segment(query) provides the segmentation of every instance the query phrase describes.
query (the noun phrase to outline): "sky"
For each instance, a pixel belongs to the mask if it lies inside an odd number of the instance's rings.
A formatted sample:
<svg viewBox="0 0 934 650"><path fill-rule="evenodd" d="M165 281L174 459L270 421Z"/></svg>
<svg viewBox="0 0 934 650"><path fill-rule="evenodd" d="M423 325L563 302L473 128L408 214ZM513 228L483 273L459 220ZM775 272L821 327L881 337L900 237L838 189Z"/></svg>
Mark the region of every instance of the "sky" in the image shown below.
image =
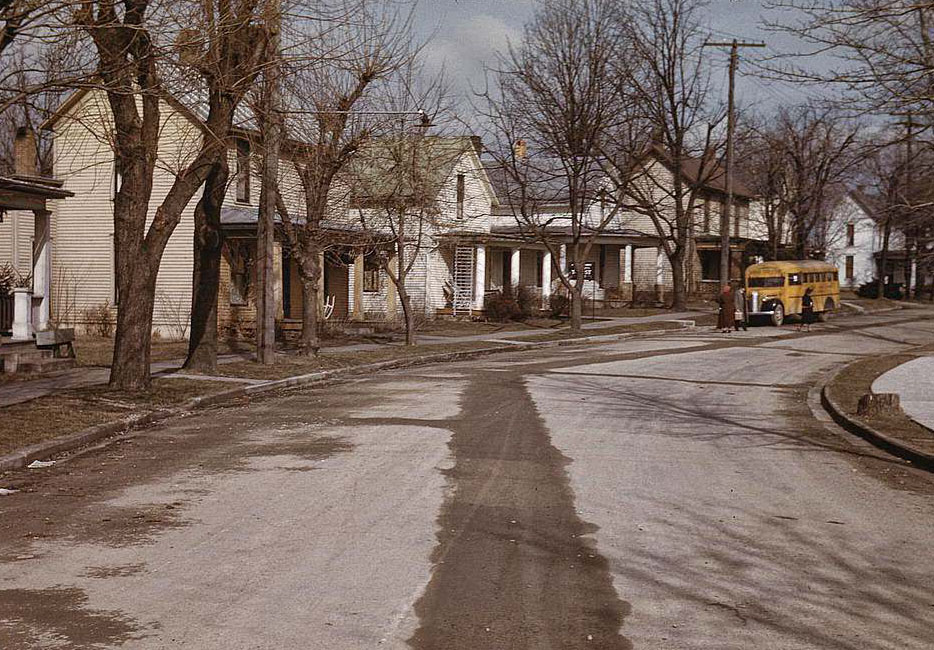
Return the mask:
<svg viewBox="0 0 934 650"><path fill-rule="evenodd" d="M504 50L509 42L517 43L521 38L523 24L533 13L536 0L420 0L417 28L424 35L433 35L425 53L429 71L437 71L443 67L450 82L465 98L471 93L471 87L482 86L484 64L492 65L495 61L495 50ZM766 49L746 51L776 54L794 51L796 44L790 36L766 31L761 25L763 18L768 17L762 2L751 0L712 0L701 14L713 40L736 39L766 43ZM767 108L795 96L803 99L807 92L797 88L791 90L776 82L759 78L751 74L752 66L743 66L741 59L737 88L738 102L743 105ZM711 48L716 90L725 93L728 67L728 50ZM717 80L718 69L721 79Z"/></svg>

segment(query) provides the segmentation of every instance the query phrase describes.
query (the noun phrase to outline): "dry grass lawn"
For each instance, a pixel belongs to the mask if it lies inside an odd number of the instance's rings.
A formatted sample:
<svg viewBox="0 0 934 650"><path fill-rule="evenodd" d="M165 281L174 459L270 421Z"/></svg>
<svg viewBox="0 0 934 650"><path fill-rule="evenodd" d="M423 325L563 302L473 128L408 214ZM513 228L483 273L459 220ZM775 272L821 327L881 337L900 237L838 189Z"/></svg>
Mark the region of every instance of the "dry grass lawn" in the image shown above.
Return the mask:
<svg viewBox="0 0 934 650"><path fill-rule="evenodd" d="M40 442L130 415L144 413L181 403L192 397L214 393L231 387L230 383L180 379L155 379L153 383L151 393L131 395L110 390L106 385L70 390L5 407L0 412L0 455Z"/></svg>
<svg viewBox="0 0 934 650"><path fill-rule="evenodd" d="M101 367L110 367L112 360L114 340L110 338L106 338L87 336L79 336L74 343L78 365L86 367L94 366ZM188 340L168 340L158 339L152 341L151 354L152 361L168 361L186 358L188 350ZM226 354L251 351L254 347L249 343L234 343L226 341L219 341L219 354Z"/></svg>
<svg viewBox="0 0 934 650"><path fill-rule="evenodd" d="M891 437L903 440L916 447L934 454L934 433L916 423L901 411L878 414L871 417L856 416L859 398L870 392L873 381L882 374L901 364L914 358L915 354L894 354L880 357L873 357L857 361L846 367L827 387L830 396L850 418L863 423Z"/></svg>

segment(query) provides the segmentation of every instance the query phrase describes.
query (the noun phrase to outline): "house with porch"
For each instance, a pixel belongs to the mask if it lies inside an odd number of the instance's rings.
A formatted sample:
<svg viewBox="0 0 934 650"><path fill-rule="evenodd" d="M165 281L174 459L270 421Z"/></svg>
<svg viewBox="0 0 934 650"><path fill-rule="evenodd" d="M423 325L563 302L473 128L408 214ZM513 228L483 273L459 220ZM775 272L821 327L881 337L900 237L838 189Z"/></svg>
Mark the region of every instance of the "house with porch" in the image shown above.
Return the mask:
<svg viewBox="0 0 934 650"><path fill-rule="evenodd" d="M555 267L567 268L566 254L553 255L545 246L526 237L514 217L514 208L483 161L479 139L469 136L411 135L422 144L441 152L430 164L430 190L404 200L420 236L407 238L412 265L406 286L414 307L424 316L481 314L486 293L513 284L536 288L545 307L558 286ZM60 323L89 326L96 314L118 311L113 248L113 197L120 178L111 147L109 106L102 91L89 88L75 92L46 123L62 195L51 197L51 273L62 287L50 306ZM395 319L400 317L399 297L384 269L391 246L392 223L381 223L363 191L351 188L324 225L334 235L322 258L321 313L336 323ZM219 327L248 334L254 323L255 239L260 185L252 116L240 114L227 150L231 176L221 217L225 241L218 307ZM628 211L596 237L589 259L582 261L586 296L604 302L664 301L671 289L671 270L649 218ZM178 338L186 336L190 309L193 261L192 246L196 195L186 209L166 248L158 274L153 326L162 335ZM154 212L200 143L204 107L196 100L167 97L161 104L162 123L150 210ZM725 197L722 174L706 174L692 244L687 286L695 293L715 290L719 280L719 217ZM302 305L301 278L286 235L278 229L274 254L277 319L283 330L300 328ZM749 216L752 193L738 182L734 189L737 207L732 244L737 277L754 243L761 238ZM280 185L289 214L303 219L303 202L295 166L286 145L280 167ZM645 165L664 182L669 171L664 155L652 155ZM550 234L559 245L571 240L567 226L557 219ZM545 207L557 214L567 209L556 203ZM70 192L82 196L80 201L62 200ZM684 171L701 176L689 160ZM596 198L589 207L596 214L602 207Z"/></svg>
<svg viewBox="0 0 934 650"><path fill-rule="evenodd" d="M17 281L8 295L0 295L0 370L7 373L18 370L40 370L73 364L73 360L52 358L59 340L40 336L39 345L52 344L46 349L37 348L36 334L50 331L52 324L51 313L52 291L51 241L52 219L49 203L73 196L59 181L38 174L36 144L32 133L25 129L19 129L14 144L14 175L0 177L0 266L10 271Z"/></svg>

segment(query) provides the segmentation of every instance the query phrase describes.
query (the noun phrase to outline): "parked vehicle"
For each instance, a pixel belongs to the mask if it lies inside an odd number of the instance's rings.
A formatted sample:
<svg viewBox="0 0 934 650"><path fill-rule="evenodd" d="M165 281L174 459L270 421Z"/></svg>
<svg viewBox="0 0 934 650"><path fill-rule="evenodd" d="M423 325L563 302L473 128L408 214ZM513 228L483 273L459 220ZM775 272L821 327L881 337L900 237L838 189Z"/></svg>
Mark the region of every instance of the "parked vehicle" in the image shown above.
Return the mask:
<svg viewBox="0 0 934 650"><path fill-rule="evenodd" d="M812 260L767 262L747 267L745 278L749 318L754 319L768 319L774 326L780 326L788 315L801 316L801 300L807 288L811 288L815 314L822 319L840 305L838 269L827 262Z"/></svg>

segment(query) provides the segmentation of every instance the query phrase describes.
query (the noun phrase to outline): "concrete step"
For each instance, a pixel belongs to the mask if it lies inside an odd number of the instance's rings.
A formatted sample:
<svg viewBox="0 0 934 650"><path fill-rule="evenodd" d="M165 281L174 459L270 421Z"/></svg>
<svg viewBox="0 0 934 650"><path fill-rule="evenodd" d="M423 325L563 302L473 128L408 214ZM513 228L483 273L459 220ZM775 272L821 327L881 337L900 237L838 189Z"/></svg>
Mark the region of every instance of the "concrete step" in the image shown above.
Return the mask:
<svg viewBox="0 0 934 650"><path fill-rule="evenodd" d="M46 374L68 370L76 366L76 360L72 358L54 358L50 356L48 357L21 359L17 368L17 373L23 373Z"/></svg>

